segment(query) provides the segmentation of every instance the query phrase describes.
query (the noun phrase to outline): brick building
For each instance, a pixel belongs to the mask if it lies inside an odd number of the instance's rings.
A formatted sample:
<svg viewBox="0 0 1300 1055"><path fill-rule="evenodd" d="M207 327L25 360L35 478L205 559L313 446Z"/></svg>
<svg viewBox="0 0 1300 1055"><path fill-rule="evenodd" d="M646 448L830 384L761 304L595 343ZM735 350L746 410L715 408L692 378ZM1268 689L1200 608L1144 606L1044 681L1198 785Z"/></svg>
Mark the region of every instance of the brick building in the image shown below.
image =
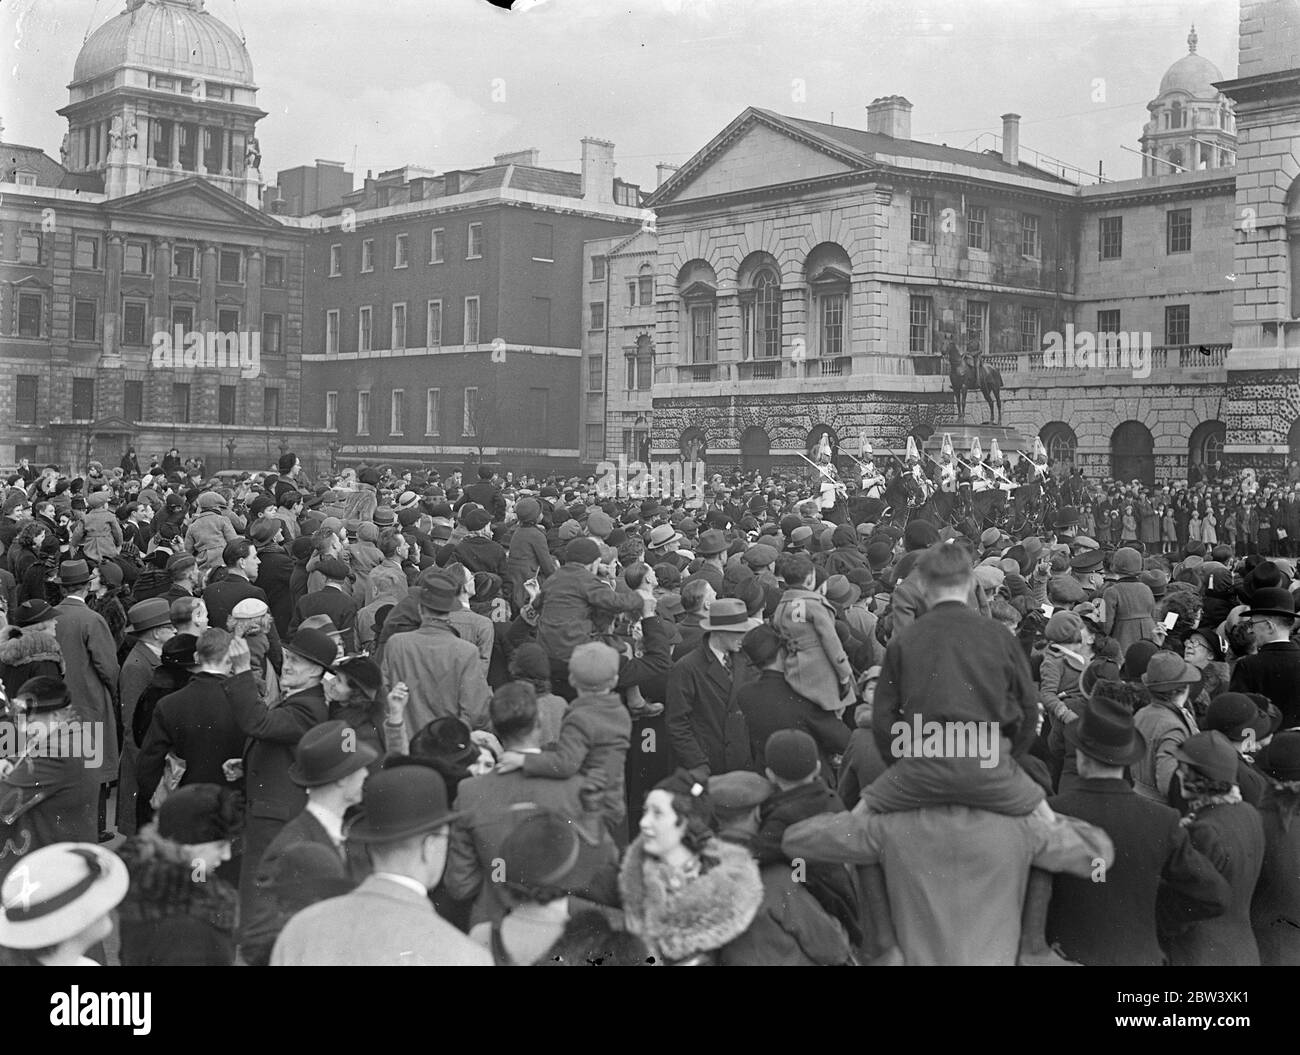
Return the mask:
<svg viewBox="0 0 1300 1055"><path fill-rule="evenodd" d="M580 174L541 167L536 150L498 155L490 166L438 173L409 167L379 174L327 214L302 220L312 228L307 249L306 385L302 420L339 434L338 464L373 461L458 467L484 460L501 462L514 469L573 470L580 464L583 426L583 335L588 325L583 245L596 238L624 238L649 220L638 188L615 178L613 143L583 139Z"/></svg>
<svg viewBox="0 0 1300 1055"><path fill-rule="evenodd" d="M298 428L306 232L261 212L260 152L254 132L260 118L251 63L239 35L192 0L128 0L126 9L91 33L75 63L60 163L33 148L2 148L8 164L0 194L0 463L24 457L80 471L91 458L115 465L128 445L135 445L143 463L173 446L215 467L266 467L288 449L298 450L310 468L321 435ZM212 355L159 356L178 329L203 335Z"/></svg>

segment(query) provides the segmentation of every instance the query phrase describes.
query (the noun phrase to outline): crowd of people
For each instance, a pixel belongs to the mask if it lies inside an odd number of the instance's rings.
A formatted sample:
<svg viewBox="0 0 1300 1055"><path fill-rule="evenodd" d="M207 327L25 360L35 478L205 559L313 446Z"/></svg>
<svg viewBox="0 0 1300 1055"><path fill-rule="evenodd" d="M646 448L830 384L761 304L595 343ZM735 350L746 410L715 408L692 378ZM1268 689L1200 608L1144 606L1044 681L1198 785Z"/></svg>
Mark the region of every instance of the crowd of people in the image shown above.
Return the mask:
<svg viewBox="0 0 1300 1055"><path fill-rule="evenodd" d="M270 472L214 479L174 450L142 472L134 453L78 476L20 465L0 498L0 961L11 964L502 965L1300 964L1300 646L1296 632L1297 466L1275 481L1213 467L1162 488L1060 474L1049 519L1019 538L996 526L932 522L902 508L872 523L832 523L818 475L715 475L699 495L610 495L595 478L543 479L480 467L472 476L365 466L313 481L291 452Z"/></svg>

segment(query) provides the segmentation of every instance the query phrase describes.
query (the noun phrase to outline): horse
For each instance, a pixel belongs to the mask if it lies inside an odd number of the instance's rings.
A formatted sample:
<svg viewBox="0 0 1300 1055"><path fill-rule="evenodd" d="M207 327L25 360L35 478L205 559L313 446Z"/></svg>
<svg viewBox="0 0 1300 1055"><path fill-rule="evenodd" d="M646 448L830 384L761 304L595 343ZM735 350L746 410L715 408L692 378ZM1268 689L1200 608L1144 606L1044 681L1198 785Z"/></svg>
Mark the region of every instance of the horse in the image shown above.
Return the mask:
<svg viewBox="0 0 1300 1055"><path fill-rule="evenodd" d="M958 421L965 421L967 390L978 387L989 408L990 420L983 424L1001 424L1002 414L1000 394L1002 386L1001 374L996 368L985 365L982 355L969 352L959 353L955 345L950 342L947 349L950 366L949 375L954 395Z"/></svg>

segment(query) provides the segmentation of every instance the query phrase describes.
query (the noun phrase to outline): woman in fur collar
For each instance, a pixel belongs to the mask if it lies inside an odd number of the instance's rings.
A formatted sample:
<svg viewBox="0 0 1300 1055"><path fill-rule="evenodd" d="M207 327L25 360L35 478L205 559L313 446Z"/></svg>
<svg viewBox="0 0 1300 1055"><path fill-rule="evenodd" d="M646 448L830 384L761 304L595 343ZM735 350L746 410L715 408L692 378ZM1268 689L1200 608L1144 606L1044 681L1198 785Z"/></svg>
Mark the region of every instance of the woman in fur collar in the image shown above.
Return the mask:
<svg viewBox="0 0 1300 1055"><path fill-rule="evenodd" d="M55 615L53 607L43 600L29 600L20 605L14 615L13 625L4 629L5 639L0 644L0 680L8 697L13 698L23 683L32 678L45 675L62 678L64 671L64 663L54 630Z"/></svg>
<svg viewBox="0 0 1300 1055"><path fill-rule="evenodd" d="M654 958L671 965L712 965L716 951L748 929L763 902L764 890L757 864L746 848L715 839L709 825L711 811L704 787L683 770L659 784L647 795L638 837L629 846L620 871L619 882L627 929L643 940Z"/></svg>
<svg viewBox="0 0 1300 1055"><path fill-rule="evenodd" d="M157 821L126 841L118 852L130 874L130 889L119 909L122 966L232 966L235 956L234 933L238 903L237 889L218 870L231 856L231 844L242 820L242 800L238 793L212 783L183 786L168 796L159 809Z"/></svg>

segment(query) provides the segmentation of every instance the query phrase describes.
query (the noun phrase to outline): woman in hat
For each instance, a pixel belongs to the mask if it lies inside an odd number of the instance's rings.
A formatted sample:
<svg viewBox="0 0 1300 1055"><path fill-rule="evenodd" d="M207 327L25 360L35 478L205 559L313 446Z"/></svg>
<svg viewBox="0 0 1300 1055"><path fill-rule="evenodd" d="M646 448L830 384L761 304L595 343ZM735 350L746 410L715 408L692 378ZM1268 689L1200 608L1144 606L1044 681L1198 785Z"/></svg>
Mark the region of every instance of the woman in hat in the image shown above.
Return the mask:
<svg viewBox="0 0 1300 1055"><path fill-rule="evenodd" d="M1191 631L1183 645L1183 658L1201 674L1200 687L1192 692L1193 712L1198 715L1203 715L1213 699L1227 690L1230 676L1224 653L1224 645L1216 630L1207 626Z"/></svg>
<svg viewBox="0 0 1300 1055"><path fill-rule="evenodd" d="M86 598L86 604L89 609L100 614L108 625L120 663L124 657L123 652L128 622L125 609L121 599L124 589L124 576L120 567L112 561L104 561L93 568L93 588Z"/></svg>
<svg viewBox="0 0 1300 1055"><path fill-rule="evenodd" d="M1207 547L1218 544L1218 536L1217 529L1219 521L1212 504L1208 503L1201 523L1201 540L1206 543Z"/></svg>
<svg viewBox="0 0 1300 1055"><path fill-rule="evenodd" d="M1251 920L1263 966L1285 965L1300 966L1300 928L1296 924L1297 907L1300 903L1300 811L1300 730L1287 730L1274 735L1272 740L1256 757L1258 769L1267 779L1267 787L1259 808L1264 834L1264 854L1262 868L1251 904Z"/></svg>
<svg viewBox="0 0 1300 1055"><path fill-rule="evenodd" d="M53 567L45 549L45 543L48 536L47 526L39 520L31 520L23 525L8 551L8 564L17 586L17 599L20 604L28 600L47 600L46 582L52 574Z"/></svg>
<svg viewBox="0 0 1300 1055"><path fill-rule="evenodd" d="M25 868L9 872L0 891L0 966L98 966L86 953L107 939L113 932L112 913L127 893L129 880L126 867L114 853L93 843L63 842L36 850L24 857Z"/></svg>
<svg viewBox="0 0 1300 1055"><path fill-rule="evenodd" d="M756 861L744 847L716 839L710 827L711 810L706 789L689 774L680 770L647 793L637 836L629 846L620 870L619 883L627 930L641 938L656 960L671 965L711 964L714 952L746 931L759 911L765 894Z"/></svg>
<svg viewBox="0 0 1300 1055"><path fill-rule="evenodd" d="M13 697L23 683L35 677L45 675L61 678L64 672L64 661L54 631L55 611L45 600L30 600L21 604L13 615L12 625L5 629L5 639L0 644L0 679L7 697Z"/></svg>
<svg viewBox="0 0 1300 1055"><path fill-rule="evenodd" d="M1105 613L1104 628L1107 634L1118 641L1122 650L1140 639L1152 640L1154 632L1155 599L1149 586L1139 581L1138 577L1142 571L1142 556L1132 547L1124 547L1117 550L1112 557L1111 568L1116 580L1102 591Z"/></svg>
<svg viewBox="0 0 1300 1055"><path fill-rule="evenodd" d="M226 627L234 636L243 638L249 646L251 668L262 699L270 701L279 699L279 684L278 675L269 657L273 620L268 604L258 598L248 597L238 602L231 611Z"/></svg>
<svg viewBox="0 0 1300 1055"><path fill-rule="evenodd" d="M333 671L326 674L323 681L324 694L329 706L330 720L344 720L355 731L359 740L370 745L380 757L405 749L404 744L395 739L387 743L385 738L393 732L386 723L387 706L379 667L371 659L361 656L345 658Z"/></svg>
<svg viewBox="0 0 1300 1055"><path fill-rule="evenodd" d="M1172 935L1168 947L1172 966L1258 966L1260 961L1250 915L1252 896L1260 875L1265 849L1263 825L1258 810L1242 800L1236 780L1239 753L1221 732L1206 732L1193 735L1174 751L1178 779L1189 811L1185 821L1193 846L1207 857L1230 885L1232 897L1227 911L1219 917L1195 921Z"/></svg>
<svg viewBox="0 0 1300 1055"><path fill-rule="evenodd" d="M238 904L237 889L219 873L220 866L231 859L232 842L242 826L242 800L238 793L215 784L192 784L176 790L163 801L156 820L124 843L119 852L130 876L130 889L119 910L121 933L121 961L124 966L230 966L235 958L234 931Z"/></svg>
<svg viewBox="0 0 1300 1055"><path fill-rule="evenodd" d="M1177 767L1176 751L1184 741L1200 731L1188 705L1191 688L1200 683L1200 672L1174 653L1157 652L1151 656L1141 680L1149 698L1148 704L1135 713L1135 722L1147 745L1146 755L1133 769L1135 790L1145 797L1160 802L1167 801L1170 785Z"/></svg>

